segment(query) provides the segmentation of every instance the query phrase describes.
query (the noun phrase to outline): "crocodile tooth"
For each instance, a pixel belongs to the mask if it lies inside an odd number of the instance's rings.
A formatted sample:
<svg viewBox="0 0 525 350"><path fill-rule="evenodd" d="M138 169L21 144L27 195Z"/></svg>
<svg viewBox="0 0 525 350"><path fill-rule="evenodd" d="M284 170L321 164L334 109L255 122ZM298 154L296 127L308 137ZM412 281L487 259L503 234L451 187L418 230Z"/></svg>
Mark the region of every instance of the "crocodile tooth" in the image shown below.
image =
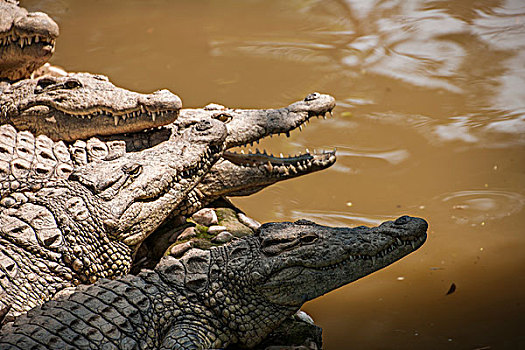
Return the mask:
<svg viewBox="0 0 525 350"><path fill-rule="evenodd" d="M280 153L280 158L284 158L283 153Z"/></svg>
<svg viewBox="0 0 525 350"><path fill-rule="evenodd" d="M299 130L302 131L302 125L299 125Z"/></svg>
<svg viewBox="0 0 525 350"><path fill-rule="evenodd" d="M39 35L35 36L35 43L38 43L40 41L40 37L38 36Z"/></svg>
<svg viewBox="0 0 525 350"><path fill-rule="evenodd" d="M413 249L416 249L416 245L414 241L411 241L410 243Z"/></svg>
<svg viewBox="0 0 525 350"><path fill-rule="evenodd" d="M151 113L152 119L155 123L156 117L156 113L154 112Z"/></svg>
<svg viewBox="0 0 525 350"><path fill-rule="evenodd" d="M265 163L265 168L270 172L274 171L273 170L273 167L270 161L268 161L266 165Z"/></svg>
<svg viewBox="0 0 525 350"><path fill-rule="evenodd" d="M119 117L116 115L114 115L114 125L117 126L118 124Z"/></svg>
<svg viewBox="0 0 525 350"><path fill-rule="evenodd" d="M292 165L289 166L290 170L292 170L293 173L296 174L298 173L297 169Z"/></svg>
<svg viewBox="0 0 525 350"><path fill-rule="evenodd" d="M398 245L402 245L402 241L398 238L396 238L396 242Z"/></svg>
<svg viewBox="0 0 525 350"><path fill-rule="evenodd" d="M124 120L122 121L125 121L127 117L127 114L124 114L120 117Z"/></svg>

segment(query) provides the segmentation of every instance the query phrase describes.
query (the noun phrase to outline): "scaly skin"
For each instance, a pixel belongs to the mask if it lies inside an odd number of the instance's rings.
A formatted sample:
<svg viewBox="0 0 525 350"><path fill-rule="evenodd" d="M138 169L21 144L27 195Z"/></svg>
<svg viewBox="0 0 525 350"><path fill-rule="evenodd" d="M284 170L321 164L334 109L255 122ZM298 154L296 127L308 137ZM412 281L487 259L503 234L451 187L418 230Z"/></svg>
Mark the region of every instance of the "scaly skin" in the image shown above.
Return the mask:
<svg viewBox="0 0 525 350"><path fill-rule="evenodd" d="M188 121L197 120L206 116L221 120L227 121L228 133L226 144L227 149L237 146L242 146L271 135L289 134L292 129L299 128L313 117L321 117L332 110L335 106L335 99L329 95L317 93L312 93L307 96L301 101L296 102L284 108L259 110L255 109L231 109L219 105L213 104L201 109L185 109L181 111L180 123L184 123Z"/></svg>
<svg viewBox="0 0 525 350"><path fill-rule="evenodd" d="M279 158L258 153L245 155L241 154L225 154L210 170L206 175L185 198L174 213L151 235L143 242L134 259L132 271L137 271L145 267L152 267L156 265L172 243L171 239L174 233L180 229L179 224L186 221L183 216L189 216L220 198L251 195L277 182L305 175L328 168L336 162L335 151L312 155L308 154L284 158Z"/></svg>
<svg viewBox="0 0 525 350"><path fill-rule="evenodd" d="M283 108L275 109L233 109L214 104L200 109L182 109L179 118L166 128L184 127L204 118L211 118L224 121L227 127L226 150L221 159L189 195L187 199L181 206L177 214L190 215L221 196L243 196L252 194L276 182L324 169L332 165L336 160L335 151L318 154L305 153L293 156L280 156L268 155L266 151L256 151L248 154L232 152L228 149L258 142L263 138L283 134L289 135L291 131L297 128L301 129L312 117L323 117L335 107L335 100L332 96L316 93L312 93L302 100ZM145 131L128 136L124 135L111 136L108 140L119 140L125 142L128 149L137 151L158 143L170 135L163 129Z"/></svg>
<svg viewBox="0 0 525 350"><path fill-rule="evenodd" d="M210 119L177 130L167 141L139 152L122 154L118 159L93 161L77 168L72 173L66 172L63 178L45 179L36 186L20 188L0 202L0 309L9 320L53 297L60 290L82 283L92 283L103 277L112 278L128 273L133 256L141 242L163 222L170 212L174 210L222 154L226 135L226 128L222 122ZM51 170L45 174L51 176L60 166L53 167L60 161L66 164L74 163L72 159L79 156L76 151L70 154L62 142L55 143L42 135L35 139L29 132L19 132L15 139L23 135L27 149L36 148L35 165L44 160ZM16 159L10 163L12 170L18 169L7 177L14 177L30 173L32 162L16 163ZM3 155L20 154L19 148L9 149L2 147ZM29 164L25 172L17 168L22 164ZM87 153L96 154L100 150L88 148Z"/></svg>
<svg viewBox="0 0 525 350"><path fill-rule="evenodd" d="M34 12L29 13L24 9L17 6L17 1L9 0L0 0L0 80L5 79L10 81L14 81L25 78L29 78L32 72L48 61L54 52L55 45L55 41L59 34L59 30L58 26L46 13Z"/></svg>
<svg viewBox="0 0 525 350"><path fill-rule="evenodd" d="M303 303L369 274L398 260L421 246L426 238L427 223L421 219L404 216L393 222L386 222L377 227L333 228L319 225L306 221L263 224L256 234L207 251L194 249L179 260L166 256L154 270L143 271L137 276L127 276L112 281L102 280L91 286L79 290L65 299L48 302L3 328L0 337L0 346L4 349L62 349L67 347L81 349L97 348L130 349L198 349L221 348L233 343L248 347L254 346L300 308Z"/></svg>
<svg viewBox="0 0 525 350"><path fill-rule="evenodd" d="M133 256L142 242L170 217L177 214L192 188L201 181L207 170L222 156L228 137L236 134L236 130L229 128L222 117L210 118L207 114L197 118L176 121L164 128L127 136L116 135L100 140L77 141L67 147L63 141L55 143L43 135L36 137L26 131L16 133L11 126L1 126L13 135L9 138L0 137L0 161L4 174L3 185L7 184L7 192L0 203L0 218L4 221L0 235L0 269L6 271L0 281L4 295L0 302L0 311L7 312L10 319L52 297L60 290L79 283L91 283L102 277L114 277L129 272ZM297 126L315 114L308 110L310 103L304 103L302 111L282 109L278 110L283 122L290 117L298 118ZM261 124L266 113L275 114L274 110L249 110L248 115L257 117ZM268 118L267 136L284 129L273 127L279 120ZM247 142L257 141L261 132L246 138ZM324 106L326 112L333 108L333 98ZM316 105L315 113L323 111ZM236 116L243 116L242 112L237 111ZM64 176L55 176L58 171ZM41 175L40 181L33 181Z"/></svg>
<svg viewBox="0 0 525 350"><path fill-rule="evenodd" d="M26 79L8 86L0 95L0 124L12 124L19 131L29 131L36 135L45 135L56 141L71 141L88 138L97 135L110 135L133 132L156 127L173 122L178 117L182 102L178 97L167 90L162 90L149 94L141 94L117 87L104 76L85 73L73 73L63 77L44 76L36 79Z"/></svg>

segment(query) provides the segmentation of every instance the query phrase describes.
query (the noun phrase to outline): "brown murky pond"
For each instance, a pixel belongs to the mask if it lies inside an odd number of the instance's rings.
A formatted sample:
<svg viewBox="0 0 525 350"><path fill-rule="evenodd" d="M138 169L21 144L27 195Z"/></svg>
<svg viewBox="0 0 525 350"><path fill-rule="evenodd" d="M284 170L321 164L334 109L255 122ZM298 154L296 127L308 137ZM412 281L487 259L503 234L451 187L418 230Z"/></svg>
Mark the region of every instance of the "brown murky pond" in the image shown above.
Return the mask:
<svg viewBox="0 0 525 350"><path fill-rule="evenodd" d="M525 6L522 0L349 1L342 0L112 1L21 0L26 9L47 11L60 25L61 33L52 63L71 71L86 71L107 74L115 84L144 93L165 87L180 95L186 107L216 102L233 107L276 107L286 105L314 91L330 93L339 100L333 119L312 121L303 132L295 131L290 137L267 140L262 146L273 152L294 153L305 149L337 149L338 162L326 171L273 186L254 196L233 201L259 221L279 221L305 218L329 225L351 226L375 223L405 214L424 217L430 222L429 239L421 249L391 266L307 304L305 308L324 329L325 349L525 349ZM446 295L453 283L456 291Z"/></svg>

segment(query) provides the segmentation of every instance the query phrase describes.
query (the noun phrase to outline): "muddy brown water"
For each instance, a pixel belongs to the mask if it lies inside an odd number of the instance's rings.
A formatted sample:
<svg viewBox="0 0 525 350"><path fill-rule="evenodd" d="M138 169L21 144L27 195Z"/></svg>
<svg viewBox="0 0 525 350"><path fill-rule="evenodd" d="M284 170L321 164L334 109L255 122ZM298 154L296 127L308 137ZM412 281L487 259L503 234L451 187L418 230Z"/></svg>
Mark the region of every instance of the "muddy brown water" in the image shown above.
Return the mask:
<svg viewBox="0 0 525 350"><path fill-rule="evenodd" d="M303 132L293 132L290 138L273 138L262 145L272 152L295 153L305 149L337 149L338 162L326 171L276 185L253 196L233 201L259 221L279 221L306 218L329 225L370 225L405 214L425 217L430 223L428 240L421 249L389 267L306 304L304 308L324 329L324 349L525 349L525 64L525 7L521 0L505 1L367 1L321 0L243 1L65 1L20 1L27 9L47 11L60 25L61 33L52 63L71 71L98 72L109 76L114 83L133 90L147 92L166 87L181 96L185 106L202 106L210 102L239 107L279 107L297 100L314 91L330 93L339 101L333 119L312 121ZM457 289L447 295L452 283Z"/></svg>

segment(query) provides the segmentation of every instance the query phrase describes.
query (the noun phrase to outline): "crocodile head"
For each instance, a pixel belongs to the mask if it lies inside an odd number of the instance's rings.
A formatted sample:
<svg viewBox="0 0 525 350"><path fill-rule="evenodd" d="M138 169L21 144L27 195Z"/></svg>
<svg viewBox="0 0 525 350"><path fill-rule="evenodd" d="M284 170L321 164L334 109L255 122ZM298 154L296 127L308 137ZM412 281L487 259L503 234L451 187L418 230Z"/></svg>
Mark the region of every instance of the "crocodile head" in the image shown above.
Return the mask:
<svg viewBox="0 0 525 350"><path fill-rule="evenodd" d="M243 146L257 141L268 136L284 134L288 136L293 129L300 128L313 117L324 117L326 113L330 113L335 106L335 99L329 95L317 93L312 93L307 96L301 101L296 102L286 107L277 109L231 109L215 104L211 104L202 109L184 109L181 113L180 123L182 123L200 118L205 115L221 120L227 123L228 134L226 142L226 148L229 149L238 146Z"/></svg>
<svg viewBox="0 0 525 350"><path fill-rule="evenodd" d="M258 143L261 139L283 134L290 137L290 132L295 129L301 129L313 117L323 117L332 111L335 106L335 99L329 95L317 93L312 93L302 100L283 108L275 109L231 109L213 104L201 109L183 109L179 118L175 123L187 123L208 116L225 122L228 133L226 140L226 150L223 155L223 159L214 166L200 188L204 193L220 195L240 196L254 193L263 188L278 181L302 175L326 168L335 162L335 152L323 152L319 155L313 154L308 150L303 154L292 156L275 156L263 150L235 152L231 149L240 146L253 146L254 142Z"/></svg>
<svg viewBox="0 0 525 350"><path fill-rule="evenodd" d="M29 77L32 71L46 63L54 52L55 41L59 34L59 29L57 24L45 13L37 12L28 13L28 11L17 6L17 2L12 0L0 0L0 79L5 79L13 81Z"/></svg>
<svg viewBox="0 0 525 350"><path fill-rule="evenodd" d="M422 219L404 216L392 221L386 222L377 227L336 228L319 225L307 220L263 224L255 234L234 241L224 246L213 247L209 251L192 248L179 259L167 256L155 267L165 279L185 289L189 298L195 293L200 295L194 298L202 301L225 328L232 333L232 338L247 348L251 348L264 338L286 319L296 313L303 303L374 272L398 260L419 248L426 239L427 222Z"/></svg>
<svg viewBox="0 0 525 350"><path fill-rule="evenodd" d="M78 181L103 201L110 214L104 224L110 234L129 246L137 246L173 211L191 189L200 181L222 154L226 133L225 124L213 119L205 119L180 130L167 141L139 152L131 152L116 160L105 162L92 162L74 172L68 179Z"/></svg>
<svg viewBox="0 0 525 350"><path fill-rule="evenodd" d="M8 87L0 96L0 122L14 125L19 130L28 130L37 135L44 134L55 140L71 141L90 137L94 135L109 135L139 131L173 122L177 117L182 104L177 96L166 90L157 91L151 94L141 94L117 87L104 76L85 73L77 73L62 77L45 76L40 78L23 80Z"/></svg>
<svg viewBox="0 0 525 350"><path fill-rule="evenodd" d="M425 241L428 224L423 219L403 216L393 221L386 222L377 227L333 228L319 225L307 220L300 220L293 223L271 223L262 225L258 233L260 244L260 252L250 274L251 286L273 304L298 307L305 302L358 279L395 262L420 247Z"/></svg>

